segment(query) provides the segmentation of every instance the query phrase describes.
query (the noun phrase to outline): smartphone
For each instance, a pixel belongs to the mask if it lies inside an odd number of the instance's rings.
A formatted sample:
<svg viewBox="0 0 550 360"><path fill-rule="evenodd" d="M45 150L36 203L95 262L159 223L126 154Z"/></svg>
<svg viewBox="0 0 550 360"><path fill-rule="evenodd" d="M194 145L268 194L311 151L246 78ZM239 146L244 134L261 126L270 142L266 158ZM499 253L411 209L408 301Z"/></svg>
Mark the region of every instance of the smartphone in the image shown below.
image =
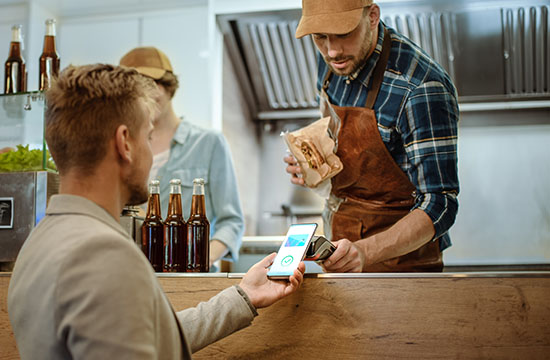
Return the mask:
<svg viewBox="0 0 550 360"><path fill-rule="evenodd" d="M283 242L267 274L268 278L275 279L288 279L294 272L304 257L317 227L317 223L309 223L305 224L294 224L290 226Z"/></svg>

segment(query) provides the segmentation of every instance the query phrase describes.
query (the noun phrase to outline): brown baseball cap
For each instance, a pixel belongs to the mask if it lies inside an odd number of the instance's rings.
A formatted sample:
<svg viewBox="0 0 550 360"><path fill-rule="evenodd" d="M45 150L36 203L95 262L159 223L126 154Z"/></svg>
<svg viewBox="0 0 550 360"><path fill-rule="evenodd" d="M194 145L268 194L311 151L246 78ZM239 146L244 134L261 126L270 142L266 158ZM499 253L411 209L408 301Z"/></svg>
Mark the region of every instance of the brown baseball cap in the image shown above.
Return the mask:
<svg viewBox="0 0 550 360"><path fill-rule="evenodd" d="M139 47L133 49L123 56L120 61L120 65L135 68L139 73L157 80L162 78L166 72L173 72L171 64L165 53L154 47Z"/></svg>
<svg viewBox="0 0 550 360"><path fill-rule="evenodd" d="M357 27L362 16L363 8L372 4L374 0L302 0L302 15L295 34L296 38L315 33L334 34L345 34L350 32Z"/></svg>

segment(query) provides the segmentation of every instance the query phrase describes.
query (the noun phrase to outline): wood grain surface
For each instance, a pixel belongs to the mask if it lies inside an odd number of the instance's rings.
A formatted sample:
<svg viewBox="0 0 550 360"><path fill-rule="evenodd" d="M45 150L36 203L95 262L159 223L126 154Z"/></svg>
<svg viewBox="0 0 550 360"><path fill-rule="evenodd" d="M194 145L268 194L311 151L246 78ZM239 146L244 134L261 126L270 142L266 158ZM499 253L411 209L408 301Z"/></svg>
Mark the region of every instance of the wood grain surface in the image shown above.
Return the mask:
<svg viewBox="0 0 550 360"><path fill-rule="evenodd" d="M550 359L550 277L500 277L418 278L306 279L299 292L266 309L261 310L251 326L213 344L195 354L194 359L442 359ZM228 286L238 283L240 279L218 278L159 278L161 283L175 309L182 309L206 300ZM0 359L17 359L16 347L7 316L6 299L9 276L0 277Z"/></svg>
<svg viewBox="0 0 550 360"><path fill-rule="evenodd" d="M307 279L299 292L269 308L261 310L253 325L200 351L195 355L196 359L222 358L227 359L360 359L366 358L411 359L477 358L506 359L548 359L550 352L550 279L524 278L484 278L372 279ZM162 284L176 308L191 306L193 300L184 296L185 290L173 279L161 279ZM198 279L194 279L185 285L195 289L194 300L206 300L218 290L209 288Z"/></svg>
<svg viewBox="0 0 550 360"><path fill-rule="evenodd" d="M7 309L7 295L10 276L0 276L0 359L5 360L12 360L20 358L18 354L15 340L9 320Z"/></svg>

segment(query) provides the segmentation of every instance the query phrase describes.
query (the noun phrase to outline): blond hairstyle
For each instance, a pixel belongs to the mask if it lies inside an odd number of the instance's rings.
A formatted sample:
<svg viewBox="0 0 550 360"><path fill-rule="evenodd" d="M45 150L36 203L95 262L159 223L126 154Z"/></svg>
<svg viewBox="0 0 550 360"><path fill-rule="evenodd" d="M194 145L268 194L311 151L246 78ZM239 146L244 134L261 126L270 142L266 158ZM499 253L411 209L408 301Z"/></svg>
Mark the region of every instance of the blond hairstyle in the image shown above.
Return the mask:
<svg viewBox="0 0 550 360"><path fill-rule="evenodd" d="M120 125L128 125L130 136L137 136L142 122L149 117L148 111L153 111L156 88L151 80L141 76L135 69L103 64L67 67L53 83L51 87L46 93L45 138L53 158L61 174L74 167L88 174L92 172L95 167L106 155L108 143Z"/></svg>

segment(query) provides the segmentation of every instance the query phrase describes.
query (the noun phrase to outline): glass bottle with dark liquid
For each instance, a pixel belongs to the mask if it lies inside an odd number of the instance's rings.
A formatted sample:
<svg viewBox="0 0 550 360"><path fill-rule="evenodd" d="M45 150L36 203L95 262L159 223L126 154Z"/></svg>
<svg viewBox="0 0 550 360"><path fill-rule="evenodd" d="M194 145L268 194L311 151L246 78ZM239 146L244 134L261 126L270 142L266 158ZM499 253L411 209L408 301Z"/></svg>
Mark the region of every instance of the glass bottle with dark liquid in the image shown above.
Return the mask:
<svg viewBox="0 0 550 360"><path fill-rule="evenodd" d="M185 272L186 246L186 225L182 215L181 188L181 181L178 179L172 179L170 182L170 193L168 209L168 213L164 223L164 253L163 272Z"/></svg>
<svg viewBox="0 0 550 360"><path fill-rule="evenodd" d="M193 180L193 192L190 216L187 222L187 253L186 272L209 272L209 222L206 216L204 188L204 180L199 178Z"/></svg>
<svg viewBox="0 0 550 360"><path fill-rule="evenodd" d="M155 272L163 272L163 259L164 237L164 228L161 214L160 199L160 189L158 180L151 180L149 187L149 196L147 214L141 228L142 240L142 249L152 266Z"/></svg>
<svg viewBox="0 0 550 360"><path fill-rule="evenodd" d="M22 26L20 25L14 25L11 30L12 32L12 38L10 44L10 48L8 57L5 63L4 94L13 94L27 91L27 74L25 62L22 54L23 46L21 30Z"/></svg>
<svg viewBox="0 0 550 360"><path fill-rule="evenodd" d="M59 75L60 63L60 59L56 49L55 38L56 34L55 23L55 19L48 19L46 22L46 30L43 47L43 51L40 57L39 66L39 91L47 90L50 87L51 79Z"/></svg>

